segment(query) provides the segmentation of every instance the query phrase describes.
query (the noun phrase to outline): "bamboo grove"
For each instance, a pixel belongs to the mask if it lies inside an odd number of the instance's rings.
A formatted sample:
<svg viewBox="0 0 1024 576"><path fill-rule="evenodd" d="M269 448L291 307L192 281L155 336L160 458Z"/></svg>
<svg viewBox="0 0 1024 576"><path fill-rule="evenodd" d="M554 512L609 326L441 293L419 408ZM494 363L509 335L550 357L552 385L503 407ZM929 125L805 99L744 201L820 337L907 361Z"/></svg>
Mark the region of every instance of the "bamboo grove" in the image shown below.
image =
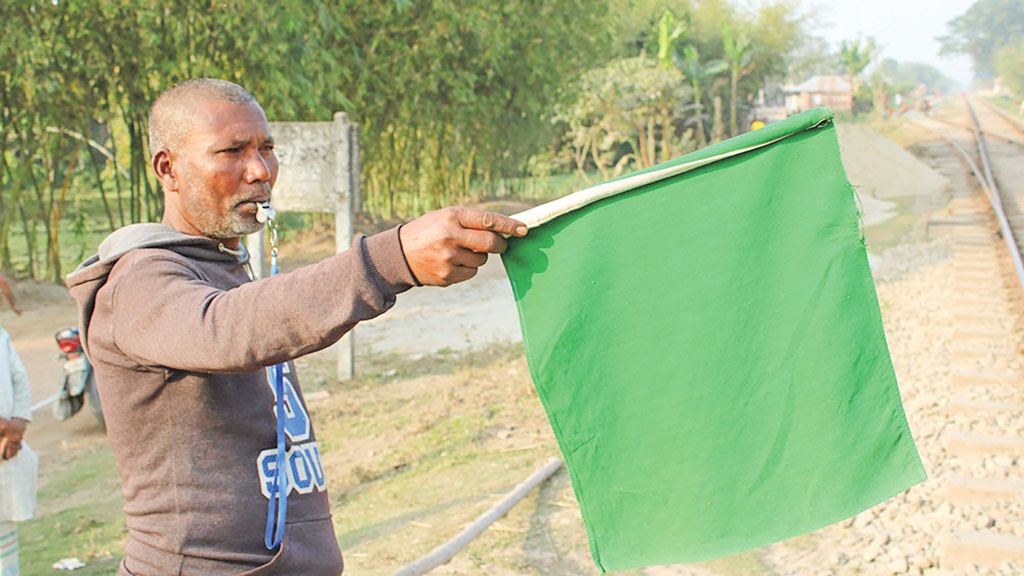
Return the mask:
<svg viewBox="0 0 1024 576"><path fill-rule="evenodd" d="M726 0L509 0L498 3L482 0L324 0L292 3L237 0L158 2L135 0L7 0L0 5L0 265L17 276L57 281L110 230L131 223L160 220L163 196L148 169L147 117L149 102L165 88L191 77L214 76L238 82L256 94L272 121L325 120L343 110L362 127L364 210L369 218L401 218L475 197L521 195L530 179L569 174L585 181L643 167L742 130L753 96L770 81L780 81L796 64L811 21L789 0L764 3L755 9L737 7Z"/></svg>

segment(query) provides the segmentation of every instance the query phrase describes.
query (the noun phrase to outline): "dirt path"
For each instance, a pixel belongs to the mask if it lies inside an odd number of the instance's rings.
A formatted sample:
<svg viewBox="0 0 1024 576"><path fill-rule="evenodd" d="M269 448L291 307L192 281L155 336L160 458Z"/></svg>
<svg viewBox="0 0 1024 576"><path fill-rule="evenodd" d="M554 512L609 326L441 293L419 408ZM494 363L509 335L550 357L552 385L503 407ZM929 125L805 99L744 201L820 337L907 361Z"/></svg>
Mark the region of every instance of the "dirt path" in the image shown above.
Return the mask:
<svg viewBox="0 0 1024 576"><path fill-rule="evenodd" d="M13 343L27 370L31 385L33 404L43 401L57 392L62 369L53 335L57 331L77 324L75 305L68 294L61 287L22 282L14 287L24 314L18 317L6 309L0 311L0 322L10 333ZM74 456L74 451L84 445L92 445L105 441L102 429L85 409L73 418L63 422L57 421L52 415L51 405L35 412L33 422L27 430L26 439L40 455L40 477L44 484L52 471L58 468Z"/></svg>
<svg viewBox="0 0 1024 576"><path fill-rule="evenodd" d="M361 324L356 331L357 354L361 355L385 352L409 355L429 354L444 349L459 351L485 346L498 342L521 342L521 333L512 291L499 257L491 257L475 278L468 282L446 288L426 287L401 295L395 307L385 315Z"/></svg>

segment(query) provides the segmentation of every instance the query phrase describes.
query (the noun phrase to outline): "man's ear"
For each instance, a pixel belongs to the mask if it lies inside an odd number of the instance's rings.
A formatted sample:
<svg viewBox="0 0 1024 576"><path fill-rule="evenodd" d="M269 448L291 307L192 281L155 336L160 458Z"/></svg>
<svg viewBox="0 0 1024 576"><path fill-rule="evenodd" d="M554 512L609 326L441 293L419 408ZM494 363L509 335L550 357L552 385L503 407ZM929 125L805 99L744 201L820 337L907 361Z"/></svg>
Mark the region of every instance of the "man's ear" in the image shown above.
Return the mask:
<svg viewBox="0 0 1024 576"><path fill-rule="evenodd" d="M178 188L178 181L174 164L174 159L169 151L165 149L161 149L154 154L152 161L152 167L164 191L171 192L177 192Z"/></svg>

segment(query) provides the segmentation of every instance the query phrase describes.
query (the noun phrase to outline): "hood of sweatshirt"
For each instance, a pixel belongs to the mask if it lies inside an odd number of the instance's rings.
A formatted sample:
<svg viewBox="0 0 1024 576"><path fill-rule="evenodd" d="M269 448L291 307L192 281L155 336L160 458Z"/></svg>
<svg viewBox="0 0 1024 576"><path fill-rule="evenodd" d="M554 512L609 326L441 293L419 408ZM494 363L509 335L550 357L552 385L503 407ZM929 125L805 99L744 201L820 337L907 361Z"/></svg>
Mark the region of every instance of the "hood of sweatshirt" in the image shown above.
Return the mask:
<svg viewBox="0 0 1024 576"><path fill-rule="evenodd" d="M113 232L99 244L97 253L80 264L75 271L67 275L66 283L78 307L79 315L79 326L82 345L86 349L86 333L95 305L96 294L106 282L111 271L121 257L136 249L147 248L161 248L170 250L194 260L212 262L232 262L244 265L249 262L249 255L243 242L236 251L228 248L219 241L204 237L187 235L161 223L143 223L125 226Z"/></svg>

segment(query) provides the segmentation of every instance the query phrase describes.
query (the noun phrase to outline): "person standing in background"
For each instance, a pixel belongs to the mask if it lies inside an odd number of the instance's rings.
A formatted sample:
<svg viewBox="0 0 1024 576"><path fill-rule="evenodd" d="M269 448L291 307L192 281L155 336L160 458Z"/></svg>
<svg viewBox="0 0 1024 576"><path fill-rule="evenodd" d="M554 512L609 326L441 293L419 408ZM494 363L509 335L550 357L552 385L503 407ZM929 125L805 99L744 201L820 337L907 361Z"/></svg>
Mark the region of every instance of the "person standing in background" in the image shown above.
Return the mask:
<svg viewBox="0 0 1024 576"><path fill-rule="evenodd" d="M12 310L18 315L22 315L22 310L17 307L13 291L7 278L2 274L0 274L0 292L7 300Z"/></svg>
<svg viewBox="0 0 1024 576"><path fill-rule="evenodd" d="M23 442L25 430L31 419L31 403L28 376L6 330L0 327L0 576L19 576L20 572L16 523L31 518L35 510L38 462L36 454Z"/></svg>

